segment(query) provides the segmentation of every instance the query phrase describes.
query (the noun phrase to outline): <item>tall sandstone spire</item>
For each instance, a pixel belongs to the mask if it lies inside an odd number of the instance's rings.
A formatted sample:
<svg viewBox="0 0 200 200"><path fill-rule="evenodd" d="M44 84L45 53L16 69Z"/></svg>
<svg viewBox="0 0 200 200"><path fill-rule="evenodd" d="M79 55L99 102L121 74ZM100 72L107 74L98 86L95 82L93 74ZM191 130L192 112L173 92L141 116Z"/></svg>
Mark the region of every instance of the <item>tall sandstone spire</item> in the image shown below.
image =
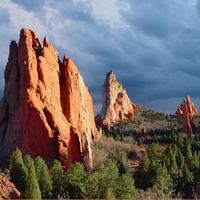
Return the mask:
<svg viewBox="0 0 200 200"><path fill-rule="evenodd" d="M48 160L58 159L67 167L73 162L78 161L83 162L86 168L92 168L92 161L90 145L92 139L99 139L100 135L95 126L92 100L90 95L77 68L71 59L64 55L63 62L60 62L57 52L45 37L42 45L36 33L29 29L22 29L20 33L19 44L12 40L10 44L10 51L8 60L5 71L5 83L4 94L0 104L0 163L4 162L7 156L17 147L21 150L23 154L29 154L33 157L40 156Z"/></svg>
<svg viewBox="0 0 200 200"><path fill-rule="evenodd" d="M195 128L196 126L193 118L194 118L195 114L196 116L198 112L191 100L190 96L186 96L186 100L184 99L183 98L183 102L179 105L177 110L175 114L183 117L183 132L189 134L195 133Z"/></svg>
<svg viewBox="0 0 200 200"><path fill-rule="evenodd" d="M111 71L107 73L104 83L103 87L102 100L102 108L99 115L97 116L96 117L96 124L101 127L104 126L108 126L108 130L113 124L121 120L127 120L131 118L135 113L136 107L136 105L132 103L127 94L125 89L120 82L117 81L115 73L111 70Z"/></svg>

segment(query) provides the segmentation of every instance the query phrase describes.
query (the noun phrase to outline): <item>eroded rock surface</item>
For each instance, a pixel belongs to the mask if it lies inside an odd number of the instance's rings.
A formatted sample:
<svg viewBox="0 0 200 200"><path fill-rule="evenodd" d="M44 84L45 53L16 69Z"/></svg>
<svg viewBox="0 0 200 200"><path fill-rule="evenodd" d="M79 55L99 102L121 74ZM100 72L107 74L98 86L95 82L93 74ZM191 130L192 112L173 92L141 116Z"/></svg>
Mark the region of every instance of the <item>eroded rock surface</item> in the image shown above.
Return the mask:
<svg viewBox="0 0 200 200"><path fill-rule="evenodd" d="M86 168L92 167L90 144L92 139L99 139L100 135L95 126L92 100L89 93L77 68L71 59L65 55L62 63L59 59L57 52L45 37L42 45L37 35L33 30L26 29L22 29L20 33L19 45L14 40L10 44L10 52L5 71L5 85L4 94L0 104L0 150L1 154L0 161L4 162L7 156L17 147L21 150L23 154L29 154L33 157L40 156L48 160L52 160L56 158L62 161L62 163L68 167L71 162L78 161L84 162Z"/></svg>
<svg viewBox="0 0 200 200"><path fill-rule="evenodd" d="M136 105L132 103L127 94L125 89L122 85L122 84L117 81L115 73L111 71L107 73L105 81L103 86L102 103L102 108L100 114L96 117L96 121L97 125L101 127L105 125L109 127L108 128L117 122L121 120L127 120L131 118L135 113L136 107Z"/></svg>
<svg viewBox="0 0 200 200"><path fill-rule="evenodd" d="M184 98L183 101L178 107L177 112L176 110L176 115L182 116L183 118L183 132L185 133L192 134L190 133L195 133L195 125L194 116L197 115L198 112L194 105L191 101L190 96L187 96L185 100Z"/></svg>
<svg viewBox="0 0 200 200"><path fill-rule="evenodd" d="M19 199L21 194L20 193L15 187L13 183L12 183L5 177L1 175L0 176L0 199Z"/></svg>

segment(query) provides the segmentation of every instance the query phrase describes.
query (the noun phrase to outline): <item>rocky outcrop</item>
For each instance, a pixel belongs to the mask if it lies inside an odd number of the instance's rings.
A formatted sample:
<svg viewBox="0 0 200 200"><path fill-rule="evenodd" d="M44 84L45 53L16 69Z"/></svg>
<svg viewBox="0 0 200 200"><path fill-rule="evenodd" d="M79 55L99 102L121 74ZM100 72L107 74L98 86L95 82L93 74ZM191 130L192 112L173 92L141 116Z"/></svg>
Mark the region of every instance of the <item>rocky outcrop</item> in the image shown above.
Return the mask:
<svg viewBox="0 0 200 200"><path fill-rule="evenodd" d="M22 29L20 35L19 45L13 40L10 45L10 52L5 72L5 85L4 94L0 104L0 150L1 154L0 161L3 162L11 151L17 147L21 150L23 154L29 154L33 157L40 156L48 160L52 160L56 158L62 161L62 163L68 167L71 162L78 161L84 162L86 168L90 168L92 165L90 145L92 139L99 139L100 135L95 126L92 100L89 93L77 68L71 59L65 55L62 63L59 59L57 52L45 37L42 45L36 33L28 29Z"/></svg>
<svg viewBox="0 0 200 200"><path fill-rule="evenodd" d="M7 180L7 178L1 175L0 176L0 199L19 199L21 194L20 193L15 187L14 184Z"/></svg>
<svg viewBox="0 0 200 200"><path fill-rule="evenodd" d="M194 105L191 101L190 97L188 96L187 95L186 100L184 99L183 98L183 102L179 105L177 110L175 114L183 117L183 132L185 133L192 134L190 133L195 133L195 127L196 127L195 125L194 116L197 115L198 112Z"/></svg>
<svg viewBox="0 0 200 200"><path fill-rule="evenodd" d="M131 118L135 113L136 107L136 105L132 103L127 94L125 89L122 85L122 84L117 81L115 73L111 71L107 73L105 81L103 86L102 103L102 108L100 114L96 117L96 121L97 125L101 127L104 126L108 126L108 128L117 122L123 120L127 120Z"/></svg>

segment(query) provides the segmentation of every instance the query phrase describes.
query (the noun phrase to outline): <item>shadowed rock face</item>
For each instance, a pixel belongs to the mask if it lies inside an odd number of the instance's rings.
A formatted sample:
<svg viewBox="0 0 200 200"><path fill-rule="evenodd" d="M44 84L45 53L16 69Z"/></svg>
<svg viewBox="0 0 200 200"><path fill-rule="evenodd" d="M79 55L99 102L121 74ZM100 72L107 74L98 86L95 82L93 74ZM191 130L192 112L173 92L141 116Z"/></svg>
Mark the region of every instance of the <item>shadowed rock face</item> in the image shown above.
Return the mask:
<svg viewBox="0 0 200 200"><path fill-rule="evenodd" d="M195 123L193 119L194 116L197 115L198 112L194 105L191 101L190 96L187 96L185 101L185 99L183 99L183 102L179 105L177 110L175 114L183 117L183 131L184 133L188 133L190 134L195 132Z"/></svg>
<svg viewBox="0 0 200 200"><path fill-rule="evenodd" d="M92 167L90 144L91 140L100 138L99 132L97 132L94 120L92 99L77 68L71 59L64 55L63 62L60 61L57 52L45 37L42 46L36 33L28 29L21 29L19 44L14 41L10 42L10 52L5 71L5 85L4 94L0 104L0 153L1 151L0 161L4 162L9 153L13 151L17 147L21 150L23 154L29 154L33 157L40 156L48 160L59 159L67 168L71 162L78 161L84 162L86 168Z"/></svg>
<svg viewBox="0 0 200 200"><path fill-rule="evenodd" d="M136 105L132 103L127 94L125 89L122 85L122 84L117 81L115 73L111 71L107 73L105 81L103 86L102 103L102 108L100 114L96 117L96 121L97 125L101 127L101 126L105 125L109 127L113 124L120 120L125 120L129 119L135 114L136 106Z"/></svg>

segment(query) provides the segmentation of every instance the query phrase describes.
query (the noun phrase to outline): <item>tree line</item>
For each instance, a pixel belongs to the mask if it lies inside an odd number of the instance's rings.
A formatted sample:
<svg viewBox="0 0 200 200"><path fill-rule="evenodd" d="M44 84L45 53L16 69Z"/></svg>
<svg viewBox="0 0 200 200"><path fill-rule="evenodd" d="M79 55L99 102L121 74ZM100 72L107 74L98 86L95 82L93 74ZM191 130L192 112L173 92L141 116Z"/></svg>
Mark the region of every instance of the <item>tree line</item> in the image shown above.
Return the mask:
<svg viewBox="0 0 200 200"><path fill-rule="evenodd" d="M180 196L184 198L193 198L193 194L200 194L200 155L199 146L200 148L199 136L184 136L183 134L179 133L173 143L169 144L165 151L162 146L157 143L150 144L147 149L144 153L143 158L139 167L137 171L134 175L135 182L136 188L143 190L145 195L156 196L157 198L161 198L165 197L168 198Z"/></svg>
<svg viewBox="0 0 200 200"><path fill-rule="evenodd" d="M7 172L9 169L10 175L10 180L21 193L21 198L28 199L34 199L65 198L80 199L113 198L119 198L128 199L136 197L138 193L137 189L135 188L134 179L132 179L131 175L125 171L120 171L118 167L118 163L115 161L111 161L105 164L101 164L96 171L90 173L86 173L83 164L77 162L70 165L69 169L63 168L58 160L52 161L54 162L49 164L48 168L44 160L39 156L33 159L28 155L23 157L21 152L18 148L8 157L6 164Z"/></svg>

